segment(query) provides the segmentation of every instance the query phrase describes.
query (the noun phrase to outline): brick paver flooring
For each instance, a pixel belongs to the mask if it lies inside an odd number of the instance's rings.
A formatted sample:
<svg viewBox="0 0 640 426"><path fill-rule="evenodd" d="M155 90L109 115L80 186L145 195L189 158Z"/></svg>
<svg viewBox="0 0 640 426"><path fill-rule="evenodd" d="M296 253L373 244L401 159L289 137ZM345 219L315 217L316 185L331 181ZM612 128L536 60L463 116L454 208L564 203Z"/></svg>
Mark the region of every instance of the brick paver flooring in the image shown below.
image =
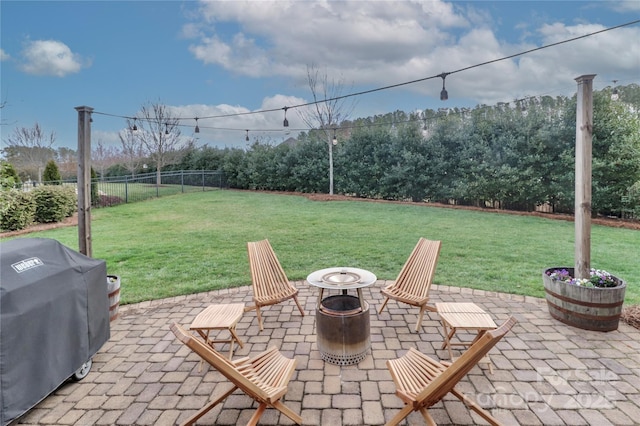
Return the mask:
<svg viewBox="0 0 640 426"><path fill-rule="evenodd" d="M493 374L484 365L476 366L460 383L460 389L507 425L632 425L640 423L640 331L622 323L618 331L606 333L585 331L567 326L552 319L543 300L524 297L434 285L431 292L432 302L474 302L492 315L499 325L511 314L519 321L509 334L490 352ZM201 368L199 358L175 339L168 326L174 321L187 327L199 312L212 303L251 303L251 287L243 287L120 307L120 318L111 323L111 338L93 359L93 369L83 381L66 383L13 424L30 425L173 425L182 421L224 390L229 385L220 374L206 364ZM446 359L449 354L440 348L443 340L441 324L435 313L426 314L421 332L413 332L418 309L391 300L383 313L377 314L382 298L379 290L387 283L380 281L363 291L371 305L371 350L366 359L357 365L339 367L322 361L316 345L315 326L316 289L303 282L295 282L306 314L302 318L292 300L263 309L265 331L259 332L255 311L245 313L236 329L245 346L235 351L234 358L252 355L274 344L287 356L297 358L298 366L283 402L302 415L304 425L380 425L392 417L402 406L385 364L386 360L401 356L411 346L435 358ZM245 425L257 406L252 399L237 391L204 417L197 424L222 425ZM454 397L449 396L429 410L437 424L486 424ZM288 425L293 422L275 410L267 409L259 424ZM412 413L404 424L421 425L425 422L418 413ZM226 354L227 345L218 348Z"/></svg>

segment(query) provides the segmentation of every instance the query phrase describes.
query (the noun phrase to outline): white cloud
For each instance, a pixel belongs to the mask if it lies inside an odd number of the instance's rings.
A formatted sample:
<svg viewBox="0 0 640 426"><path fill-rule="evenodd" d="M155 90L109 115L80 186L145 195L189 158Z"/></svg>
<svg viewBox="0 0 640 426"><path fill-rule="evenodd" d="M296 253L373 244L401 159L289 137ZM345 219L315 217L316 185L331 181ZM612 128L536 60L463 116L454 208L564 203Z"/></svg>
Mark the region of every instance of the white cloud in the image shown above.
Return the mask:
<svg viewBox="0 0 640 426"><path fill-rule="evenodd" d="M576 87L575 77L586 74L596 74L596 88L607 86L613 79L636 82L640 71L640 43L629 40L640 40L640 27L627 27L589 37L476 68L447 77L449 98L468 97L480 103L491 104L502 101L508 101L526 96L548 94L552 96L564 95L569 96L575 93ZM568 26L558 23L540 26L537 31L541 37L540 45L527 44L507 46L493 40L496 44L492 46L490 34L468 34L475 42L462 39L458 45L450 47L448 55L454 56L456 51L461 60L453 66L460 66L463 60L470 64L481 63L489 59L504 57L583 35L604 29L601 25L580 25ZM488 51L483 49L474 49L473 44L480 42L489 47ZM479 55L477 51L484 51L486 56Z"/></svg>
<svg viewBox="0 0 640 426"><path fill-rule="evenodd" d="M3 49L0 48L0 61L10 60L10 55L6 53Z"/></svg>
<svg viewBox="0 0 640 426"><path fill-rule="evenodd" d="M607 2L613 10L620 12L636 12L640 11L640 3L636 0L626 0L624 1L615 1Z"/></svg>
<svg viewBox="0 0 640 426"><path fill-rule="evenodd" d="M244 34L236 34L231 43L227 44L217 37L206 37L201 40L201 44L192 46L191 45L190 50L196 58L202 61L206 64L217 64L233 72L254 77L260 76L269 65L269 60L262 50L255 46L253 40L245 38Z"/></svg>
<svg viewBox="0 0 640 426"><path fill-rule="evenodd" d="M37 75L49 75L59 77L63 77L69 74L79 72L83 67L88 66L78 54L73 53L67 45L59 41L53 40L38 40L28 42L22 53L24 61L21 67L26 73Z"/></svg>
<svg viewBox="0 0 640 426"><path fill-rule="evenodd" d="M92 130L92 144L94 148L100 142L107 147L113 147L120 148L121 145L118 136L117 132L113 132L101 130Z"/></svg>
<svg viewBox="0 0 640 426"><path fill-rule="evenodd" d="M288 129L283 127L284 113L282 109L283 105L299 105L307 102L297 97L280 95L264 98L261 104L255 111L275 110L271 112L252 114L253 111L241 106L224 104L214 105L197 104L176 106L168 106L173 116L180 117L193 117L195 120L181 120L181 130L183 135L198 138L200 144L219 145L220 141L225 141L230 146L236 146L246 144L246 129L252 130L249 134L251 143L257 138L279 142L291 136L296 136L303 129L307 127L298 115L289 110L287 117L290 124ZM194 117L199 117L198 122L200 133L194 133L196 122ZM253 131L253 129L267 129L259 131Z"/></svg>
<svg viewBox="0 0 640 426"><path fill-rule="evenodd" d="M379 87L422 78L456 70L508 56L541 46L603 29L601 25L585 23L570 25L554 21L522 27L515 24L510 30L517 32L510 42L496 36L494 18L474 5L428 0L347 2L278 0L274 1L201 1L198 21L185 26L183 34L193 39L191 50L196 58L234 73L255 77L283 76L293 79L296 85L304 87L307 64L317 64L331 75L338 76L346 82L355 82L361 87ZM565 86L568 91L552 95L571 94L575 89L575 77L596 72L601 80L617 79L621 81L637 79L640 62L640 27L630 26L590 37L582 40L454 74L446 78L449 97L470 99L474 102L493 103L527 95L541 94ZM403 89L437 97L441 86L441 79L409 86ZM640 2L619 2L618 9L633 10Z"/></svg>
<svg viewBox="0 0 640 426"><path fill-rule="evenodd" d="M428 52L451 37L443 29L468 27L469 23L464 17L454 12L451 4L435 1L389 2L266 1L258 2L202 2L200 25L189 24L184 27L183 34L197 35L191 50L196 57L206 63L219 65L232 72L257 77L277 75L304 79L307 64L316 63L342 74L346 80L358 79L364 83L379 81L381 75L367 77L366 68L388 66L399 70L409 64L416 52ZM241 30L233 34L221 33L214 24L235 21ZM208 30L203 26L209 24Z"/></svg>

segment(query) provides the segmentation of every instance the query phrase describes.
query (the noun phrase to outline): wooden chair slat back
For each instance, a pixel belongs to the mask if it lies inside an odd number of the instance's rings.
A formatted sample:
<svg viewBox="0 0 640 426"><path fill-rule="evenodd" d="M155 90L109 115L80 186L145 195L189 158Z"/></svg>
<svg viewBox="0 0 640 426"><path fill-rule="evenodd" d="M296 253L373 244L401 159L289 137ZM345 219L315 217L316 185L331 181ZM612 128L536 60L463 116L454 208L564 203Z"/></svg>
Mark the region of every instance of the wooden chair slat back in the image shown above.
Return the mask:
<svg viewBox="0 0 640 426"><path fill-rule="evenodd" d="M394 286L414 296L418 299L427 298L435 272L441 247L441 241L432 241L421 237L406 262L403 266L395 282Z"/></svg>
<svg viewBox="0 0 640 426"><path fill-rule="evenodd" d="M249 256L250 269L252 278L254 296L258 299L272 299L276 300L280 298L291 294L291 285L279 261L268 240L246 243Z"/></svg>

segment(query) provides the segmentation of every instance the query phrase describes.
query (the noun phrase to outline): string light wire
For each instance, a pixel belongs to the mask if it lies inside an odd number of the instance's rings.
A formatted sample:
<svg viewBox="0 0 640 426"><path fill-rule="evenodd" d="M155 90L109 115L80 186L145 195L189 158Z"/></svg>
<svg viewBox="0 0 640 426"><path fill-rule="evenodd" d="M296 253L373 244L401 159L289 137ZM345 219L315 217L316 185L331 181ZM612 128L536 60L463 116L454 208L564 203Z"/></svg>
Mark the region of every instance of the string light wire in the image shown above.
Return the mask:
<svg viewBox="0 0 640 426"><path fill-rule="evenodd" d="M640 19L611 27L534 48L503 57L490 60L465 67L455 70L408 81L334 97L285 107L235 113L197 117L198 120L234 117L267 113L285 110L285 116L288 109L300 108L317 104L329 102L391 89L422 82L433 79L440 78L444 75L449 75L488 65L520 56L582 39L624 27L634 25L640 23ZM92 114L121 118L132 120L144 120L144 118L133 116L125 116L101 112L93 110ZM246 128L223 128L200 126L201 129L230 130L238 131L239 130L246 131ZM174 120L179 121L197 119L192 117L179 117ZM284 131L281 129L274 130L266 129L261 130L250 130L259 132L274 131ZM295 129L287 128L287 131L296 130L311 130L309 129Z"/></svg>

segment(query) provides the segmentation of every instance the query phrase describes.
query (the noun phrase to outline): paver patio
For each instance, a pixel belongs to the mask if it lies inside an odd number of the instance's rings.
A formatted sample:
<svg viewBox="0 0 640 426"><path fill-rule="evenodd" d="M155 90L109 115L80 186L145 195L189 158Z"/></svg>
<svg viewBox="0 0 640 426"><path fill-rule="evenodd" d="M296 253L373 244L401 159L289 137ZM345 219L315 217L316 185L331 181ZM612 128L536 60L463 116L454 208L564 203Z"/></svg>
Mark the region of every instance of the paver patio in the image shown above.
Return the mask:
<svg viewBox="0 0 640 426"><path fill-rule="evenodd" d="M542 299L434 285L431 291L432 302L473 302L491 314L498 325L512 314L519 320L511 332L489 353L495 369L492 375L484 365L476 366L460 384L460 389L478 402L506 425L632 425L640 423L640 331L622 323L617 331L607 333L593 332L572 328L552 319ZM229 385L220 374L206 365L201 370L199 358L175 339L168 326L174 321L187 327L199 312L212 303L251 303L251 287L241 287L120 307L120 318L111 323L111 338L94 358L93 369L83 381L66 383L12 425L173 425L184 420ZM316 289L299 280L294 283L300 290L300 301L306 312L302 318L294 303L289 301L263 309L265 331L260 333L255 312L246 312L236 327L245 345L234 352L234 358L256 353L274 344L287 356L298 358L298 367L283 401L301 415L305 425L380 425L392 417L402 406L385 363L387 359L400 357L410 346L438 359L448 359L448 351L440 349L443 341L442 327L436 313L425 315L421 332L414 332L417 309L391 301L383 313L378 315L376 309L383 301L379 290L388 283L380 280L362 292L371 306L371 351L363 362L350 366L337 366L323 362L316 347L315 326ZM221 425L245 425L256 407L252 399L237 391L200 420L198 424ZM438 425L484 424L456 399L449 396L430 410ZM293 423L274 409L267 409L259 424L288 425ZM412 413L404 424L423 425L424 421L419 414ZM226 352L227 345L217 347Z"/></svg>

